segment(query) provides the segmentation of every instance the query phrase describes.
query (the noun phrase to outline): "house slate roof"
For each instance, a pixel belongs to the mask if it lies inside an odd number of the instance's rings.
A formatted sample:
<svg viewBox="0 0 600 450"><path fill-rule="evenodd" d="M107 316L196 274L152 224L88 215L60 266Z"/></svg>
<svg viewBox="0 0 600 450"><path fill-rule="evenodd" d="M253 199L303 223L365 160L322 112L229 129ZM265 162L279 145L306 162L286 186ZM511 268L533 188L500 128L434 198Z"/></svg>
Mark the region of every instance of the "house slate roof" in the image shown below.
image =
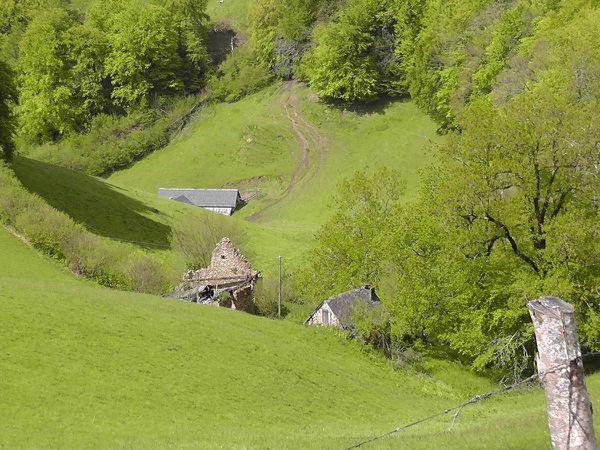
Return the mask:
<svg viewBox="0 0 600 450"><path fill-rule="evenodd" d="M381 301L376 294L374 288L368 284L358 288L333 296L321 302L304 322L306 324L310 319L324 304L328 304L329 307L338 319L343 328L351 328L352 324L351 317L353 308L360 302L366 302L367 306L370 308L382 305Z"/></svg>
<svg viewBox="0 0 600 450"><path fill-rule="evenodd" d="M241 200L238 189L205 189L171 188L161 188L157 191L159 196L169 198L186 203L201 207L235 208Z"/></svg>

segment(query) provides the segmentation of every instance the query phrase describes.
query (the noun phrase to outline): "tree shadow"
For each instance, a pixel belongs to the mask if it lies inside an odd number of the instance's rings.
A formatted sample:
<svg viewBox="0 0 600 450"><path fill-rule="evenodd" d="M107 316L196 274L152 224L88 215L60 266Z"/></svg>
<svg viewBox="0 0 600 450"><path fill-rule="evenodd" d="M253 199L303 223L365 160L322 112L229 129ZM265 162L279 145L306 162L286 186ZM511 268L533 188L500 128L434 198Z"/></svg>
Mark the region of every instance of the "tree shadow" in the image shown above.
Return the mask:
<svg viewBox="0 0 600 450"><path fill-rule="evenodd" d="M371 115L376 114L381 115L385 114L386 110L393 104L399 102L407 102L411 100L410 96L408 94L403 96L393 96L381 95L371 100L363 102L351 102L339 100L322 100L327 106L343 111L348 111L360 115Z"/></svg>
<svg viewBox="0 0 600 450"><path fill-rule="evenodd" d="M583 363L584 367L585 375L591 375L600 372L600 354L596 353L587 353L589 354L584 354L583 359Z"/></svg>
<svg viewBox="0 0 600 450"><path fill-rule="evenodd" d="M48 204L67 214L75 221L83 225L93 233L114 239L128 241L144 247L155 248L169 248L170 227L147 216L163 216L159 211L119 191L123 190L98 179L69 169L20 156L15 156L13 163L14 172L25 188L43 198Z"/></svg>

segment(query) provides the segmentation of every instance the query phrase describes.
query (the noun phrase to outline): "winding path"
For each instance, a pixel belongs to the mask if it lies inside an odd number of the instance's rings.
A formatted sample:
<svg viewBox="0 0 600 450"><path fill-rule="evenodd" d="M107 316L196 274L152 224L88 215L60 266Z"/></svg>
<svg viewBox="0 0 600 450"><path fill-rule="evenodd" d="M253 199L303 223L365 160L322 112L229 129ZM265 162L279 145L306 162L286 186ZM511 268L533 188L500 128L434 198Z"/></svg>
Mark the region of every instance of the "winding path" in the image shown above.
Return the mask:
<svg viewBox="0 0 600 450"><path fill-rule="evenodd" d="M299 158L287 186L281 195L250 216L247 220L256 221L261 219L266 211L285 200L292 192L305 186L307 182L313 179L318 172L323 162L327 145L327 140L316 127L303 118L300 112L299 100L295 90L298 83L294 81L286 81L283 86L283 91L278 101L283 108L295 138L300 148Z"/></svg>

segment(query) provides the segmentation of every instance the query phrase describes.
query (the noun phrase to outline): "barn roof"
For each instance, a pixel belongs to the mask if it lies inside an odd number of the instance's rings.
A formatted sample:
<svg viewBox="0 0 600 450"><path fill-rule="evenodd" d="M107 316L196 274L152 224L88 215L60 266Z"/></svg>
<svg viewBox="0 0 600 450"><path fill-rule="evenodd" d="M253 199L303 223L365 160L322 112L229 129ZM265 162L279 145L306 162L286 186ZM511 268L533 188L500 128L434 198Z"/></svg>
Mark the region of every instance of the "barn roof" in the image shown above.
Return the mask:
<svg viewBox="0 0 600 450"><path fill-rule="evenodd" d="M305 323L326 303L338 319L341 325L345 328L352 328L351 314L354 307L360 302L365 302L369 308L381 305L381 301L376 294L374 288L368 284L358 288L338 294L327 299L320 303L306 320Z"/></svg>
<svg viewBox="0 0 600 450"><path fill-rule="evenodd" d="M180 188L160 188L157 194L161 197L170 198L178 201L195 205L201 207L210 207L235 208L241 200L238 189L202 189Z"/></svg>

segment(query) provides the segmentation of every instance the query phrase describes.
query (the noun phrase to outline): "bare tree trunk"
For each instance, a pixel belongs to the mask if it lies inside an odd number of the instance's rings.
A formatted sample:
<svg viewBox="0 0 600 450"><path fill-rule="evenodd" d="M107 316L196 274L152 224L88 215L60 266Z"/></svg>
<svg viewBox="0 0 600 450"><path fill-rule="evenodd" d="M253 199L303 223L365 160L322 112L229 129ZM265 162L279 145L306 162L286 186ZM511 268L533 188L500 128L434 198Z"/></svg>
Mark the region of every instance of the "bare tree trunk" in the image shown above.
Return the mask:
<svg viewBox="0 0 600 450"><path fill-rule="evenodd" d="M538 350L537 360L538 372L546 395L548 420L553 450L596 450L597 446L593 428L591 402L585 385L581 353L578 341L573 306L556 297L542 297L531 301L527 305L534 327Z"/></svg>

